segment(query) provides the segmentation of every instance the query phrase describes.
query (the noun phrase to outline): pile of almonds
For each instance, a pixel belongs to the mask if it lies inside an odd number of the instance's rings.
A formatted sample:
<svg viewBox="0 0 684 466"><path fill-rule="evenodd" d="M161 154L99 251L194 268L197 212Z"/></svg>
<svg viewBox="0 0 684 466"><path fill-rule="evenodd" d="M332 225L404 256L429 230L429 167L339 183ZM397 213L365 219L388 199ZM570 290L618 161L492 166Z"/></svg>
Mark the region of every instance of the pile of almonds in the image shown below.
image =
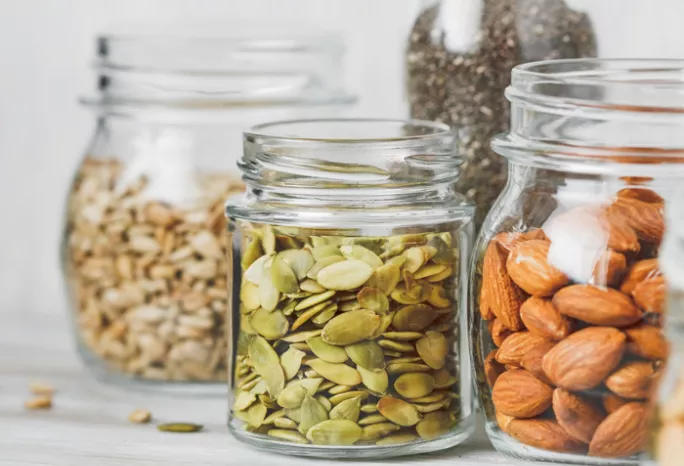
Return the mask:
<svg viewBox="0 0 684 466"><path fill-rule="evenodd" d="M485 409L503 431L524 444L550 451L585 454L601 457L625 457L641 452L646 439L653 395L663 361L667 356L667 345L661 330L665 291L664 279L658 269L656 253L664 232L663 200L653 192L639 187L621 190L610 205L600 208L575 208L553 218L557 225L577 224L591 217L594 223L602 225L606 239L606 251L596 260L591 277L586 283L574 281L548 261L552 243L542 229L497 234L489 244L483 257L479 308L494 346L483 362L485 379L491 388L481 387Z"/></svg>
<svg viewBox="0 0 684 466"><path fill-rule="evenodd" d="M76 314L75 320L81 344L111 370L147 380L202 381L225 380L227 376L226 363L227 344L223 330L227 304L227 279L225 219L222 206L229 193L243 188L240 182L226 174L206 174L199 181L201 194L191 207L181 207L154 200L146 190L150 182L144 175L128 181L122 163L114 159L86 158L74 182L70 197L64 245L65 272Z"/></svg>

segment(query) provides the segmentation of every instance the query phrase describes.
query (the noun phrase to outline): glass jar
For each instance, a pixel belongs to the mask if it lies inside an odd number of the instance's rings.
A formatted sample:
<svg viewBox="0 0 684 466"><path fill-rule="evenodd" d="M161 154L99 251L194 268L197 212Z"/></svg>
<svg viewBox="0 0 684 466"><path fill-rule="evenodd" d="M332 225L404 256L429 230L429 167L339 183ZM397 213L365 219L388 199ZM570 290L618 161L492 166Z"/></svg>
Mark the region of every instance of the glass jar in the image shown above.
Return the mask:
<svg viewBox="0 0 684 466"><path fill-rule="evenodd" d="M235 281L229 284L232 338L229 429L238 439L262 449L289 454L326 457L386 457L445 449L466 439L474 427L470 373L460 335L460 297L465 291L465 268L472 232L473 207L452 189L460 160L454 156L455 137L445 125L416 121L346 120L320 120L263 124L246 133L244 157L240 163L248 193L226 204L232 238L232 267Z"/></svg>
<svg viewBox="0 0 684 466"><path fill-rule="evenodd" d="M62 246L63 268L79 352L93 373L103 380L148 382L158 388L191 388L183 384L162 384L169 381L187 383L226 382L226 342L223 328L227 303L226 244L223 204L229 194L244 191L236 167L244 127L267 119L335 115L352 100L340 89L342 47L334 37L239 36L133 35L108 35L98 39L99 98L85 101L97 114L97 129L75 174L68 200Z"/></svg>
<svg viewBox="0 0 684 466"><path fill-rule="evenodd" d="M469 298L470 340L481 405L487 418L486 431L498 451L518 459L580 464L630 464L647 439L651 400L668 351L661 329L666 287L658 266L659 247L664 231L663 209L668 193L684 180L684 62L670 61L586 59L533 63L515 68L506 94L512 105L511 131L493 139L493 150L509 159L509 181L484 223L473 252Z"/></svg>

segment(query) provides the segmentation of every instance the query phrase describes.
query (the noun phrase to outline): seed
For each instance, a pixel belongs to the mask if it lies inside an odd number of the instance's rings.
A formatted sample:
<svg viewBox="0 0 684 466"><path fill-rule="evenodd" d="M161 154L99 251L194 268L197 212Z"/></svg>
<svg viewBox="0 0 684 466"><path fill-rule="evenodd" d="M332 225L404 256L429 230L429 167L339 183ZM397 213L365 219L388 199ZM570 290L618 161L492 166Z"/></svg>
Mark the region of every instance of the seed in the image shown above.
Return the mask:
<svg viewBox="0 0 684 466"><path fill-rule="evenodd" d="M320 386L318 390L319 391L325 391L330 389L334 387L346 387L344 386L339 386L329 381L324 381Z"/></svg>
<svg viewBox="0 0 684 466"><path fill-rule="evenodd" d="M331 245L323 245L321 246L317 246L312 249L312 254L315 260L320 261L325 258L332 256L335 257L335 256L339 257L343 259L342 253L337 246Z"/></svg>
<svg viewBox="0 0 684 466"><path fill-rule="evenodd" d="M412 426L416 424L423 418L414 406L400 399L389 396L385 396L379 400L377 406L380 413L392 422L401 426Z"/></svg>
<svg viewBox="0 0 684 466"><path fill-rule="evenodd" d="M52 400L50 396L43 395L39 395L26 401L24 404L25 408L34 410L37 409L47 409L51 408L52 404Z"/></svg>
<svg viewBox="0 0 684 466"><path fill-rule="evenodd" d="M391 298L395 301L401 304L420 304L428 298L430 291L429 284L420 282L409 288L408 288L403 284L398 285L391 294Z"/></svg>
<svg viewBox="0 0 684 466"><path fill-rule="evenodd" d="M299 284L297 276L293 270L285 261L282 257L282 253L278 253L273 259L270 270L272 285L279 291L286 294L291 293L295 293L299 291Z"/></svg>
<svg viewBox="0 0 684 466"><path fill-rule="evenodd" d="M51 385L46 384L42 383L35 382L30 384L29 388L30 392L36 395L52 396L55 390Z"/></svg>
<svg viewBox="0 0 684 466"><path fill-rule="evenodd" d="M240 411L247 409L250 405L256 401L256 395L249 392L243 391L238 391L235 397L235 400L233 404L233 409Z"/></svg>
<svg viewBox="0 0 684 466"><path fill-rule="evenodd" d="M250 326L259 334L268 340L275 340L285 335L289 328L289 322L286 316L280 311L276 311L270 312L263 308L256 309L249 320Z"/></svg>
<svg viewBox="0 0 684 466"><path fill-rule="evenodd" d="M304 376L308 378L321 378L323 377L316 372L317 371L311 370L306 370L308 371L304 371Z"/></svg>
<svg viewBox="0 0 684 466"><path fill-rule="evenodd" d="M399 310L394 317L392 323L395 329L402 331L421 331L430 325L438 316L434 309L428 305L420 304L406 306Z"/></svg>
<svg viewBox="0 0 684 466"><path fill-rule="evenodd" d="M398 377L394 384L395 391L405 398L419 398L427 395L431 393L434 387L434 380L431 375L424 373L404 373Z"/></svg>
<svg viewBox="0 0 684 466"><path fill-rule="evenodd" d="M380 423L369 425L363 427L362 435L362 439L367 441L376 440L399 430L400 430L400 426L389 422L383 422L385 423Z"/></svg>
<svg viewBox="0 0 684 466"><path fill-rule="evenodd" d="M200 431L203 429L203 425L189 423L168 423L164 424L157 425L157 429L162 432L185 433L191 433Z"/></svg>
<svg viewBox="0 0 684 466"><path fill-rule="evenodd" d="M278 355L265 339L259 336L251 336L248 348L248 354L254 365L254 370L265 382L272 397L277 397L284 386L285 378Z"/></svg>
<svg viewBox="0 0 684 466"><path fill-rule="evenodd" d="M330 290L352 290L361 286L370 278L373 273L373 267L362 261L352 259L332 264L326 267L319 272L317 276L317 280L320 285Z"/></svg>
<svg viewBox="0 0 684 466"><path fill-rule="evenodd" d="M354 422L344 419L336 419L321 422L313 427L307 432L306 437L312 443L318 445L351 445L357 442L362 437L362 429Z"/></svg>
<svg viewBox="0 0 684 466"><path fill-rule="evenodd" d="M361 380L366 387L374 393L379 394L386 394L389 383L388 373L384 370L372 371L357 365L357 369L361 376Z"/></svg>
<svg viewBox="0 0 684 466"><path fill-rule="evenodd" d="M364 287L357 295L358 302L361 307L375 312L381 314L387 313L389 310L389 302L385 294L380 289L369 287Z"/></svg>
<svg viewBox="0 0 684 466"><path fill-rule="evenodd" d="M314 259L311 253L304 249L289 249L281 252L276 256L281 258L295 273L298 280L302 280L306 278L307 274L314 265Z"/></svg>
<svg viewBox="0 0 684 466"><path fill-rule="evenodd" d="M271 311L275 310L280 298L280 292L275 286L272 279L271 268L264 268L264 273L259 284L259 296L261 307L266 310Z"/></svg>
<svg viewBox="0 0 684 466"><path fill-rule="evenodd" d="M396 313L394 312L387 313L389 314L380 315L380 322L378 327L371 337L374 339L380 337L384 333L385 333L392 323ZM390 355L386 351L385 354Z"/></svg>
<svg viewBox="0 0 684 466"><path fill-rule="evenodd" d="M382 347L376 342L372 340L370 340L345 346L344 348L347 354L352 361L362 368L373 371L385 369L385 356Z"/></svg>
<svg viewBox="0 0 684 466"><path fill-rule="evenodd" d="M290 419L298 423L301 422L301 408L296 408L294 409L285 409L285 416Z"/></svg>
<svg viewBox="0 0 684 466"><path fill-rule="evenodd" d="M383 337L394 340L405 341L411 341L419 339L423 337L423 333L419 332L383 332Z"/></svg>
<svg viewBox="0 0 684 466"><path fill-rule="evenodd" d="M411 363L392 363L387 366L387 372L390 374L400 374L408 372L428 372L432 369L428 366L423 364ZM445 388L443 387L436 387L434 388Z"/></svg>
<svg viewBox="0 0 684 466"><path fill-rule="evenodd" d="M296 423L290 419L283 417L274 420L273 424L277 427L283 429L297 429L297 423Z"/></svg>
<svg viewBox="0 0 684 466"><path fill-rule="evenodd" d="M344 419L356 422L358 421L360 415L361 399L360 395L355 397L345 400L334 406L330 412L330 419Z"/></svg>
<svg viewBox="0 0 684 466"><path fill-rule="evenodd" d="M345 245L340 247L340 253L348 259L356 259L364 262L374 269L375 269L383 265L383 261L372 251L360 245Z"/></svg>
<svg viewBox="0 0 684 466"><path fill-rule="evenodd" d="M452 275L453 273L453 267L449 266L447 266L447 268L443 271L435 275L430 276L426 280L430 283L437 283L441 282Z"/></svg>
<svg viewBox="0 0 684 466"><path fill-rule="evenodd" d="M268 407L260 403L255 403L250 408L245 411L235 411L234 413L235 417L241 420L249 425L253 427L260 427L263 423L266 417Z"/></svg>
<svg viewBox="0 0 684 466"><path fill-rule="evenodd" d="M380 423L387 422L386 418L380 414L375 414L365 417L360 421L358 423L363 426L368 425L376 424Z"/></svg>
<svg viewBox="0 0 684 466"><path fill-rule="evenodd" d="M307 444L309 443L305 437L295 430L281 429L271 429L267 431L267 435L283 440L299 444Z"/></svg>
<svg viewBox="0 0 684 466"><path fill-rule="evenodd" d="M344 346L352 344L370 338L378 328L380 324L380 317L371 311L365 310L357 310L341 314L335 317L327 323L323 329L322 336L325 341L333 345Z"/></svg>
<svg viewBox="0 0 684 466"><path fill-rule="evenodd" d="M451 302L448 298L445 290L440 286L432 286L430 293L427 299L429 304L438 308L445 308L451 304Z"/></svg>
<svg viewBox="0 0 684 466"><path fill-rule="evenodd" d="M333 405L332 404L326 397L322 395L319 395L314 398L327 410L329 414L332 409L333 409Z"/></svg>
<svg viewBox="0 0 684 466"><path fill-rule="evenodd" d="M327 291L324 287L320 286L316 281L310 279L306 279L299 284L300 288L304 291L314 293L321 293Z"/></svg>
<svg viewBox="0 0 684 466"><path fill-rule="evenodd" d="M292 330L296 330L313 317L327 308L331 304L330 301L324 301L309 308L305 311L299 315L299 316L292 325ZM336 307L336 304L332 303L332 305Z"/></svg>
<svg viewBox="0 0 684 466"><path fill-rule="evenodd" d="M387 263L384 265L377 268L369 280L367 286L378 289L386 295L390 295L395 289L401 278L401 264L395 264Z"/></svg>
<svg viewBox="0 0 684 466"><path fill-rule="evenodd" d="M315 281L319 272L324 268L337 262L340 262L346 260L340 255L332 255L323 258L317 261L307 274L307 277Z"/></svg>
<svg viewBox="0 0 684 466"><path fill-rule="evenodd" d="M285 417L285 410L280 410L276 411L266 417L261 425L265 425L274 424L276 419L279 419Z"/></svg>
<svg viewBox="0 0 684 466"><path fill-rule="evenodd" d="M337 303L330 303L325 309L319 313L311 320L314 324L319 325L323 325L325 324L334 317L337 311L338 307Z"/></svg>
<svg viewBox="0 0 684 466"><path fill-rule="evenodd" d="M327 362L321 359L314 359L306 363L323 377L339 385L348 385L353 386L361 383L361 377L358 371L344 364L336 364Z"/></svg>
<svg viewBox="0 0 684 466"><path fill-rule="evenodd" d="M335 295L335 291L331 290L323 293L318 294L310 296L304 299L297 304L295 308L296 311L303 310L316 305L322 303L326 301Z"/></svg>
<svg viewBox="0 0 684 466"><path fill-rule="evenodd" d="M406 269L413 274L421 268L425 263L428 259L425 254L423 249L419 247L408 248L404 253L405 258L406 256L406 261L403 266L405 271Z"/></svg>
<svg viewBox="0 0 684 466"><path fill-rule="evenodd" d="M388 361L390 365L391 364L408 363L413 363L422 361L423 360L419 357L400 357L402 358L397 357Z"/></svg>
<svg viewBox="0 0 684 466"><path fill-rule="evenodd" d="M248 243L243 252L241 259L241 269L247 271L250 266L260 257L264 254L259 241L253 240Z"/></svg>
<svg viewBox="0 0 684 466"><path fill-rule="evenodd" d="M422 267L414 273L414 278L417 280L433 276L442 272L447 269L448 265L444 264L429 264Z"/></svg>
<svg viewBox="0 0 684 466"><path fill-rule="evenodd" d="M316 330L304 331L290 334L283 337L281 340L290 343L299 343L304 342L308 339L315 336L321 335L322 330L318 329Z"/></svg>
<svg viewBox="0 0 684 466"><path fill-rule="evenodd" d="M390 340L381 340L377 342L381 347L386 349L393 350L401 352L411 352L415 349L413 344L404 342L398 342Z"/></svg>
<svg viewBox="0 0 684 466"><path fill-rule="evenodd" d="M296 348L291 345L280 357L280 364L284 372L286 380L289 380L295 377L301 366L302 360L306 355L306 353Z"/></svg>
<svg viewBox="0 0 684 466"><path fill-rule="evenodd" d="M348 360L348 355L344 348L326 343L320 335L316 337L313 337L307 340L312 352L322 360L332 363L342 363Z"/></svg>
<svg viewBox="0 0 684 466"><path fill-rule="evenodd" d="M459 380L455 376L451 375L447 370L443 369L437 371L432 374L434 379L434 389L440 389L449 388Z"/></svg>
<svg viewBox="0 0 684 466"><path fill-rule="evenodd" d="M451 402L452 401L448 399L441 402L432 403L428 404L413 404L417 411L421 413L430 413L444 408L448 408Z"/></svg>
<svg viewBox="0 0 684 466"><path fill-rule="evenodd" d="M440 401L444 400L447 396L447 392L441 392L437 391L428 395L421 397L411 399L411 403L431 403Z"/></svg>
<svg viewBox="0 0 684 466"><path fill-rule="evenodd" d="M259 380L253 380L254 384L250 389L249 387L249 392L253 394L260 395L268 392L268 387L267 383L263 380L261 379L257 379ZM245 390L248 390L247 386L244 386Z"/></svg>
<svg viewBox="0 0 684 466"><path fill-rule="evenodd" d="M389 445L410 443L419 439L419 437L414 434L410 433L399 433L390 435L377 441L375 445Z"/></svg>
<svg viewBox="0 0 684 466"><path fill-rule="evenodd" d="M299 431L303 434L305 434L314 426L324 421L328 420L328 412L323 405L314 398L310 396L306 396L301 407L301 421L299 424Z"/></svg>
<svg viewBox="0 0 684 466"><path fill-rule="evenodd" d="M426 364L436 370L440 369L445 365L448 348L448 344L444 334L435 332L429 331L421 339L416 342L416 350Z"/></svg>
<svg viewBox="0 0 684 466"><path fill-rule="evenodd" d="M250 265L244 273L243 279L252 283L259 285L261 281L265 274L265 268L266 263L270 258L267 254L259 258Z"/></svg>
<svg viewBox="0 0 684 466"><path fill-rule="evenodd" d="M331 395L335 395L343 393L350 391L352 387L344 385L337 385L328 390L328 391Z"/></svg>
<svg viewBox="0 0 684 466"><path fill-rule="evenodd" d="M416 426L416 432L425 440L431 440L446 434L454 423L449 414L443 411L436 411L438 412L427 413L424 417Z"/></svg>
<svg viewBox="0 0 684 466"><path fill-rule="evenodd" d="M335 395L329 398L330 402L335 406L344 401L352 398L359 397L361 401L365 401L370 395L365 391L357 390L355 391L350 391Z"/></svg>
<svg viewBox="0 0 684 466"><path fill-rule="evenodd" d="M361 412L369 414L371 413L375 413L377 412L377 408L376 404L369 404L365 405L362 405L361 408Z"/></svg>
<svg viewBox="0 0 684 466"><path fill-rule="evenodd" d="M288 384L281 392L278 396L277 400L277 404L283 408L293 409L301 406L304 399L307 395L307 392L305 388L299 384L294 382Z"/></svg>

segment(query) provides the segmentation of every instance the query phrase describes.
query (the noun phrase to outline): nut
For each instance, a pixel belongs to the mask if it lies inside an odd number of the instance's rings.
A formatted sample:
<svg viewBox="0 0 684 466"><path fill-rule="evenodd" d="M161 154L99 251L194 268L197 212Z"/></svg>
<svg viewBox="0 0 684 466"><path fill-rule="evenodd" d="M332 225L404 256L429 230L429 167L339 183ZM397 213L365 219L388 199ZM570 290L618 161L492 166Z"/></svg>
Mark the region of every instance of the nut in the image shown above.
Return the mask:
<svg viewBox="0 0 684 466"><path fill-rule="evenodd" d="M40 409L48 409L52 407L52 397L44 395L40 395L27 400L24 404L25 408L33 410Z"/></svg>
<svg viewBox="0 0 684 466"><path fill-rule="evenodd" d="M589 455L603 457L626 457L637 453L642 450L647 439L650 414L644 404L632 402L624 405L612 413L598 426L589 446Z"/></svg>
<svg viewBox="0 0 684 466"><path fill-rule="evenodd" d="M606 416L595 406L588 400L582 397L562 389L558 388L553 392L553 410L556 416L558 422L569 435L586 444L590 443L597 428Z"/></svg>
<svg viewBox="0 0 684 466"><path fill-rule="evenodd" d="M600 288L590 285L571 285L560 290L553 298L553 304L561 314L595 325L626 327L634 324L642 319L642 313L632 302L628 297L616 290L608 288Z"/></svg>
<svg viewBox="0 0 684 466"><path fill-rule="evenodd" d="M650 394L655 376L654 368L650 362L633 362L625 365L618 369L605 379L605 383L608 388L617 395L625 399L634 399L639 400L647 398Z"/></svg>
<svg viewBox="0 0 684 466"><path fill-rule="evenodd" d="M517 244L511 251L506 263L508 273L512 279L522 290L531 295L541 297L551 296L556 291L567 284L569 279L564 273L549 264L547 260L550 242L543 240L529 240Z"/></svg>
<svg viewBox="0 0 684 466"><path fill-rule="evenodd" d="M621 292L626 295L631 295L637 285L648 278L654 277L660 275L660 272L658 268L658 259L647 259L636 262L630 269L620 287Z"/></svg>
<svg viewBox="0 0 684 466"><path fill-rule="evenodd" d="M524 444L547 450L564 453L577 453L585 451L585 445L572 437L562 428L558 422L548 419L512 419L507 422L506 432Z"/></svg>
<svg viewBox="0 0 684 466"><path fill-rule="evenodd" d="M627 336L627 351L630 353L640 357L652 360L658 360L665 359L668 354L668 344L660 328L645 324L641 324L636 326L625 329L624 331Z"/></svg>
<svg viewBox="0 0 684 466"><path fill-rule="evenodd" d="M524 356L539 346L549 342L544 338L529 332L518 332L507 338L499 349L496 358L499 363L519 366Z"/></svg>
<svg viewBox="0 0 684 466"><path fill-rule="evenodd" d="M521 318L526 327L530 332L551 340L561 340L568 336L572 331L572 322L566 317L559 313L551 301L537 297L531 297L521 305L520 313Z"/></svg>
<svg viewBox="0 0 684 466"><path fill-rule="evenodd" d="M492 400L496 409L503 414L517 418L530 418L538 416L548 409L551 405L553 393L553 389L536 378L528 372L523 370L514 370L505 372L498 377L492 391Z"/></svg>
<svg viewBox="0 0 684 466"><path fill-rule="evenodd" d="M651 277L642 281L633 288L632 295L635 302L644 312L662 314L665 306L666 289L664 276Z"/></svg>
<svg viewBox="0 0 684 466"><path fill-rule="evenodd" d="M128 418L130 422L137 423L148 423L151 421L152 417L151 413L147 410L141 409L136 409L130 413Z"/></svg>
<svg viewBox="0 0 684 466"><path fill-rule="evenodd" d="M524 300L524 294L515 284L506 271L506 265L507 255L497 242L492 241L486 250L483 261L483 273L482 286L486 288L486 296L493 313L500 319L503 325L513 331L518 331L524 328L523 322L520 318L520 307Z"/></svg>

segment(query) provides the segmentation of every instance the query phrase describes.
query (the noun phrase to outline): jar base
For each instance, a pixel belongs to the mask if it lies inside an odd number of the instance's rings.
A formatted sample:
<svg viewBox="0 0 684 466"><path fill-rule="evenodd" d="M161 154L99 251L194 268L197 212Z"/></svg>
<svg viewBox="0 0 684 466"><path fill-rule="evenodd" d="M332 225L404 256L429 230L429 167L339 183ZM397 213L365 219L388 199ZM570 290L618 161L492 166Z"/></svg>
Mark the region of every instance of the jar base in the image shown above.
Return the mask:
<svg viewBox="0 0 684 466"><path fill-rule="evenodd" d="M578 454L560 453L553 452L525 445L509 436L493 425L488 423L485 428L487 434L494 448L501 454L514 460L516 464L525 465L531 465L541 463L561 464L566 465L597 466L627 466L639 464L639 458L636 456L624 458L601 458Z"/></svg>
<svg viewBox="0 0 684 466"><path fill-rule="evenodd" d="M277 440L272 437L251 433L244 430L239 426L229 423L228 427L232 435L240 441L258 450L270 453L275 453L293 456L333 459L364 459L374 458L378 459L421 454L444 450L460 444L469 438L475 430L475 415L471 414L470 416L460 421L459 426L444 436L437 439L427 441L423 440L405 444L387 445L334 446L312 445L302 445Z"/></svg>

